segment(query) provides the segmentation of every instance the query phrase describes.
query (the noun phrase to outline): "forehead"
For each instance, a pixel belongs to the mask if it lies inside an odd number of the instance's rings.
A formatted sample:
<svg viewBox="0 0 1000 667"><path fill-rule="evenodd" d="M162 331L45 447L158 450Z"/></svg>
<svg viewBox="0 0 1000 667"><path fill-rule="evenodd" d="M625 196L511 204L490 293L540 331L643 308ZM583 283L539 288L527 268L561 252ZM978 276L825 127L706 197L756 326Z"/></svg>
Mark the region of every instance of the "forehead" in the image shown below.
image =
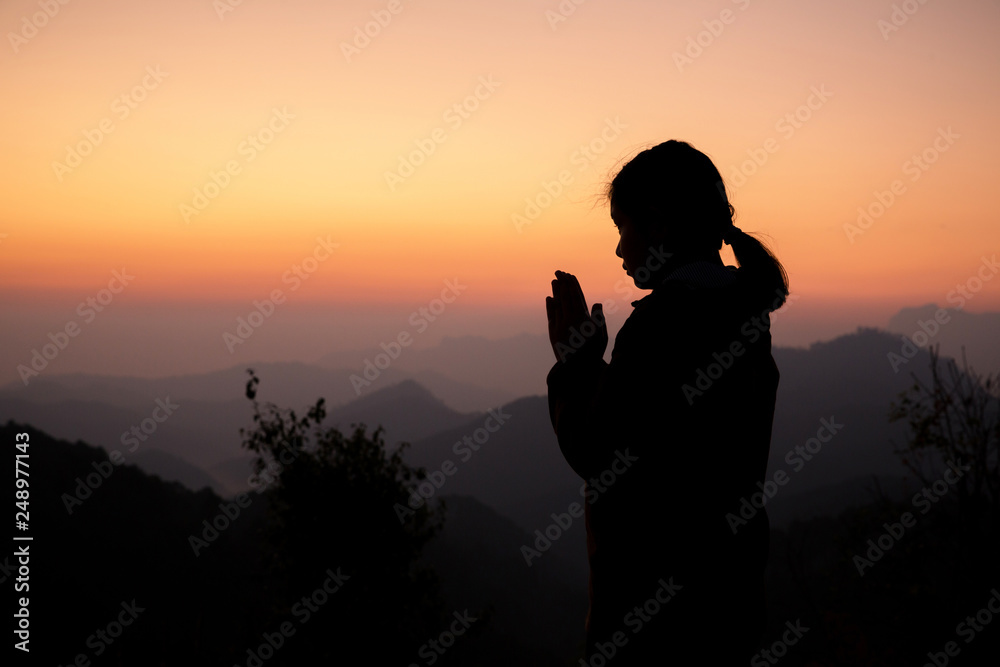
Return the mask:
<svg viewBox="0 0 1000 667"><path fill-rule="evenodd" d="M614 205L611 205L610 210L610 216L617 225L629 225L631 222L631 218L623 211Z"/></svg>

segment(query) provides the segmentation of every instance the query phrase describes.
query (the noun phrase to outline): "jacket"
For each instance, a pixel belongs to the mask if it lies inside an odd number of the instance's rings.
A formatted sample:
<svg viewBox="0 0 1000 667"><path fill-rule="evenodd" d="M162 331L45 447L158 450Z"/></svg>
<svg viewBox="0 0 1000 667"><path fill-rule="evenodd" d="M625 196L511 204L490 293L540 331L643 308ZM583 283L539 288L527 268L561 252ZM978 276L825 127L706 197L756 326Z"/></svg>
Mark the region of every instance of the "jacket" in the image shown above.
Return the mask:
<svg viewBox="0 0 1000 667"><path fill-rule="evenodd" d="M765 621L764 580L769 528L764 509L740 513L741 503L761 490L767 464L779 374L772 355L768 311L741 269L705 264L682 267L645 297L633 303L634 309L615 338L611 361L569 357L553 366L547 378L550 415L564 459L587 484L586 518L590 572L590 608L586 624L588 656L615 651L614 664L671 664L669 660L711 659L745 664L758 645Z"/></svg>

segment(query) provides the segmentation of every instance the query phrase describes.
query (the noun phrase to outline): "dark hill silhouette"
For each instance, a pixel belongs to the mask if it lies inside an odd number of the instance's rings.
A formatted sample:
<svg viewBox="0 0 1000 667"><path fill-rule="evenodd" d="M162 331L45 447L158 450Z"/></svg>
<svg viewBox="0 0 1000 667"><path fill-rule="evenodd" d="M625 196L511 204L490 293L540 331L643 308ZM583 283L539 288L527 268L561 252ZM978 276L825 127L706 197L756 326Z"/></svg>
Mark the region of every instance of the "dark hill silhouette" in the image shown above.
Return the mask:
<svg viewBox="0 0 1000 667"><path fill-rule="evenodd" d="M105 645L104 659L113 664L147 662L149 647L157 647L158 664L182 664L197 655L200 661L225 660L229 641L250 641L245 624L267 612L255 590L259 581L259 552L255 549L233 549L257 523L256 514L262 507L252 505L206 552L195 558L188 541L190 533L219 511L220 498L207 489L197 493L150 476L130 464L115 468L102 450L79 442L72 444L52 438L32 426L8 421L0 430L3 442L14 443L16 433L30 433L31 509L31 620L34 630L30 646L33 659L51 664L70 664L80 652L94 659L97 644L87 645L88 637L117 618L125 602L143 608L130 628L110 645ZM73 494L81 479L97 474L95 467L114 470L69 515L62 494Z"/></svg>
<svg viewBox="0 0 1000 667"><path fill-rule="evenodd" d="M538 371L551 365L551 348L545 336L523 333L511 337L493 340L480 336L443 337L438 345L421 349L408 349L395 360L390 368L409 373L423 382L420 374L429 371L442 374L464 384L499 389L506 393L507 398L528 395L541 395L545 393L544 374ZM321 358L318 363L327 368L355 368L359 374L364 360L374 358L382 350L377 347L367 350L333 352ZM437 389L430 383L425 384L433 389Z"/></svg>
<svg viewBox="0 0 1000 667"><path fill-rule="evenodd" d="M60 499L98 466L111 465L101 448L54 439L31 425L9 422L0 427L0 439L13 444L15 433L29 432L32 516L32 652L36 660L54 664L70 664L79 653L86 653L93 664L227 664L246 664L246 648L259 646L263 632L275 630L274 609L288 606L289 600L277 597L265 563L270 550L261 542L268 499L258 494L197 558L189 545L190 534L220 512L219 503L231 502L206 489L197 493L153 477L128 464L118 467L69 515ZM532 568L525 567L518 548L529 536L513 523L472 498L451 497L444 531L427 546L426 560L439 571L449 593L450 610L493 608L490 625L456 649L448 664L478 664L495 667L512 664L559 665L574 652L581 631L580 620L586 610L585 575L549 553ZM123 602L133 601L142 609L135 622L98 659L87 638L116 618Z"/></svg>
<svg viewBox="0 0 1000 667"><path fill-rule="evenodd" d="M145 449L155 448L204 469L239 453L238 429L251 421L244 402L234 399L224 402L210 402L179 399L172 393L164 393L138 407L122 407L77 397L51 402L34 402L20 397L0 396L0 419L17 419L33 424L57 437L68 439L81 439L109 450L119 449L126 458ZM133 426L141 428L142 421L150 418L157 407L156 398L167 399L179 407L163 421L155 423L155 431L142 433L142 437L129 435Z"/></svg>
<svg viewBox="0 0 1000 667"><path fill-rule="evenodd" d="M892 373L885 354L896 349L897 338L887 332L861 328L855 333L805 349L778 348L774 353L782 375L768 475L784 468L791 479L771 501L776 511L791 520L799 509L792 497L809 490L819 495L804 507L842 508L839 500L849 498L863 502L866 481L873 476L910 477L893 450L891 439L902 440L904 425L888 423L889 405L912 381L907 373ZM529 530L546 527L551 512L559 512L579 497L579 483L560 457L550 427L546 400L540 397L527 397L503 407L513 416L509 424L501 428L465 462L461 462L453 447L483 423L473 418L463 426L415 442L406 455L411 462L437 471L448 458L455 462L458 472L447 478L441 492L472 495ZM846 426L797 472L785 459L786 453L814 438L822 420L832 418ZM926 377L927 355L922 352L911 363L919 376ZM847 494L840 485L845 484L853 490Z"/></svg>
<svg viewBox="0 0 1000 667"><path fill-rule="evenodd" d="M484 386L471 382L457 381L445 373L432 369L426 369L409 374L410 378L429 390L451 408L463 413L481 411L517 398L519 394L500 387ZM481 383L491 380L486 375L475 380Z"/></svg>
<svg viewBox="0 0 1000 667"><path fill-rule="evenodd" d="M553 551L547 552L527 567L520 551L521 546L536 539L518 526L472 497L445 495L446 517L443 532L426 548L426 556L438 572L443 573L443 593L449 607L456 609L492 608L491 625L497 633L479 640L479 650L492 656L493 664L504 665L517 664L558 667L583 644L583 628L581 622L587 611L587 569ZM521 646L513 646L510 637L517 637ZM461 656L456 655L459 664L463 664Z"/></svg>
<svg viewBox="0 0 1000 667"><path fill-rule="evenodd" d="M122 443L121 435L148 418L157 405L154 398L136 408L111 405L73 395L65 396L67 389L63 386L64 399L36 402L23 397L0 394L0 419L20 419L61 438L82 439L111 451L117 449L131 462L140 464L147 471L200 488L211 477L214 490L233 493L247 489L250 457L240 449L239 429L251 426L251 414L244 400L211 401L180 398L179 394L165 392L155 398L167 397L179 407L142 442L126 438L127 445ZM439 399L414 381L407 380L397 385L389 385L340 407L330 408L329 419L345 428L352 422L384 425L393 442L404 440L412 441L461 423L470 417L450 409ZM106 393L115 394L114 378L106 378L101 381ZM157 450L172 456L172 463L161 456L139 456L147 450ZM192 466L202 469L202 476L193 475ZM127 378L123 386L130 387L133 380ZM233 393L238 397L241 387Z"/></svg>
<svg viewBox="0 0 1000 667"><path fill-rule="evenodd" d="M474 438L477 429L485 429L487 415L472 416L461 425L414 442L404 455L414 465L424 466L428 471L440 470L445 460L454 462L457 472L447 477L440 493L470 495L514 520L522 528L533 529L538 521L546 520L551 511L565 511L565 505L579 499L580 482L562 459L549 420L546 399L542 397L526 397L505 405L498 411L498 415L510 415L501 426L480 445L473 438L471 444L465 442L465 437ZM557 506L549 509L547 502L542 501L556 491L557 497L567 497L562 510ZM472 449L473 444L479 447L478 451Z"/></svg>
<svg viewBox="0 0 1000 667"><path fill-rule="evenodd" d="M177 482L188 489L197 491L207 487L219 495L229 495L229 487L215 479L208 473L202 469L182 459L167 452L153 448L136 451L132 458L132 463L144 471L168 482Z"/></svg>
<svg viewBox="0 0 1000 667"><path fill-rule="evenodd" d="M397 384L387 386L340 407L330 409L327 422L344 430L352 423L365 423L372 426L380 424L384 426L390 442L419 440L430 435L466 422L475 416L457 412L448 407L444 402L414 380L405 380Z"/></svg>
<svg viewBox="0 0 1000 667"><path fill-rule="evenodd" d="M443 483L435 494L471 496L513 521L521 530L533 535L535 530L543 530L552 523L551 514L565 513L570 504L581 501L581 483L562 458L550 423L546 398L533 396L523 398L503 406L495 413L506 421L480 445L475 439L477 430L483 435L487 415L473 417L460 426L414 442L403 456L412 465L425 467L428 472L441 471L446 460L455 465L455 474L444 476ZM586 532L582 519L553 544L547 555L557 555L580 577L586 577Z"/></svg>
<svg viewBox="0 0 1000 667"><path fill-rule="evenodd" d="M904 425L888 423L889 404L913 381L908 372L894 373L887 359L888 352L898 352L898 338L879 330L859 328L857 332L812 345L808 350L777 348L773 353L781 374L768 471L769 475L782 468L788 470L791 478L786 490L801 491L866 475L904 475L905 471L889 441L903 438ZM832 418L845 426L809 461L803 460L801 470L793 471L785 458L788 451L815 437L823 419ZM929 356L921 350L910 364L919 377L928 378Z"/></svg>

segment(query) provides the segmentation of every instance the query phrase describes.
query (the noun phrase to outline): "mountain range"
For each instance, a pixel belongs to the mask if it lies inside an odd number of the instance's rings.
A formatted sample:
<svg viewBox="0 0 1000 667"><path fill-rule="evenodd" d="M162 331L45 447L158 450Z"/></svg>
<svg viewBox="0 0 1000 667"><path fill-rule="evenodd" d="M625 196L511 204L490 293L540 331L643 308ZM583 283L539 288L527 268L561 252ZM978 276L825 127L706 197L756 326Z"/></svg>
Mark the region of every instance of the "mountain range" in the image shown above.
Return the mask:
<svg viewBox="0 0 1000 667"><path fill-rule="evenodd" d="M409 442L404 458L433 472L452 459L458 470L438 493L472 496L530 530L547 525L547 518L580 497L580 482L561 459L548 416L544 382L552 353L543 337L524 334L495 342L481 337L446 339L436 348L406 351L358 395L350 378L364 369L334 367L374 357L374 350L329 355L317 364L279 363L251 365L261 379L257 399L302 411L322 396L328 405L327 424L346 430L354 424L383 427L387 443ZM152 379L86 375L40 376L27 387L17 383L0 388L0 418L30 423L61 439L80 440L121 452L127 462L196 490L207 486L225 496L248 489L250 455L241 448L240 430L252 427L252 405L243 395L248 376L246 366L220 372ZM773 353L781 375L767 476L784 469L791 480L771 502L774 520L791 521L796 512L783 507L826 507L820 499L805 500L802 494L858 497L873 477L884 478L893 489L908 475L894 449L905 437L905 426L888 422L889 404L917 378L928 379L928 354L923 348L903 366L890 360L904 347L899 334L860 328L854 333L802 348L774 348ZM988 342L1000 339L1000 315L953 312L953 319L941 327L934 342L950 343L966 335L968 355L988 367L998 350ZM935 306L901 311L892 321L897 331L934 317ZM824 422L841 425L830 442L814 453L796 453L796 448L817 447L815 436ZM483 430L489 409L510 415L494 434ZM489 437L474 450L460 443L478 432ZM157 401L177 406L165 420L158 422ZM711 452L705 452L706 467L710 473ZM532 389L518 399L515 391Z"/></svg>
<svg viewBox="0 0 1000 667"><path fill-rule="evenodd" d="M497 341L476 337L446 339L436 348L406 351L358 393L351 380L378 351L366 350L329 355L316 364L251 364L260 382L257 401L294 409L300 416L321 397L327 402L325 425L348 431L358 424L381 429L390 449L405 443L404 461L424 468L428 478L415 490L430 502L445 501L445 528L426 548L425 556L443 576L443 593L452 609L490 609L492 630L481 638L484 655L507 656L513 661L556 666L579 649L587 603L586 531L582 519L567 527L529 564L523 553L570 504L581 500L581 483L562 458L550 423L544 381L551 355L547 340L527 334ZM157 525L168 524L176 542L220 499L248 490L251 457L241 446L241 429L253 428L253 404L244 396L248 367L234 367L220 372L152 379L87 375L42 375L25 387L19 383L0 387L0 422L10 431L28 430L42 454L31 462L51 472L47 494L53 526L62 526L67 546L98 530L114 543L111 527L135 521L129 486L161 508L142 530L142 545L128 545L136 559L157 553ZM767 480L783 470L789 480L766 501L772 529L783 530L815 517L832 517L881 497L906 500L920 487L896 451L907 441L906 424L889 422L889 406L916 381L930 380L927 347L904 348L938 311L934 305L899 312L888 331L867 328L804 348L773 349L780 377ZM956 313L927 340L955 354L964 343L968 358L980 372L997 371L1000 315ZM116 449L129 469L85 508L90 519L67 521L60 499L76 478ZM264 514L259 502L240 529L248 536ZM238 577L258 577L259 565L251 561ZM713 451L705 450L703 475L712 474ZM62 619L85 630L88 619ZM169 600L171 587L165 584L155 594ZM75 575L68 571L60 581L71 587ZM212 588L211 577L202 574L200 586Z"/></svg>

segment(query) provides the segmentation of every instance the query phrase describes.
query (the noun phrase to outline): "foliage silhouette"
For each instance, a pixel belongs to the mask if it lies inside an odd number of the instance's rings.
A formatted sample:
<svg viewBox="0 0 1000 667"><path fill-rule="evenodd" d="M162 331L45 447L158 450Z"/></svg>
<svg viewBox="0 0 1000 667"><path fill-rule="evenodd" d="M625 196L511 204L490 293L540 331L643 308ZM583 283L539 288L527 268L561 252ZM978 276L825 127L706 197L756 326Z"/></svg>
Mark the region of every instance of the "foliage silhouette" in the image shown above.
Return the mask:
<svg viewBox="0 0 1000 667"><path fill-rule="evenodd" d="M961 368L951 359L941 360L937 348L930 348L930 380L924 383L914 374L914 384L889 405L888 419L908 424L907 442L895 448L920 485L909 496L896 499L883 494L873 503L843 511L838 517L821 517L792 524L784 546L794 581L793 610L808 609L807 620L818 626L810 645L789 664L877 667L927 663L931 653L939 656L950 641L959 665L993 664L1000 649L1000 623L983 624L981 611L999 588L1000 528L997 500L1000 489L1000 422L997 375L975 373L963 358ZM946 465L950 460L962 474Z"/></svg>
<svg viewBox="0 0 1000 667"><path fill-rule="evenodd" d="M890 407L890 421L907 420L910 434L908 445L897 449L906 465L925 484L931 484L937 475L928 471L929 465L944 460L960 460L972 467L956 484L956 493L964 512L987 512L994 521L1000 516L1000 401L1000 374L981 375L970 368L963 353L962 369L951 359L940 361L938 346L930 347L931 384L927 385L914 376L914 385L900 394L900 399Z"/></svg>
<svg viewBox="0 0 1000 667"><path fill-rule="evenodd" d="M245 394L254 405L254 429L241 429L244 448L257 455L253 465L269 507L267 539L274 549L270 563L273 577L284 593L275 599L288 601L275 609L277 623L294 618L297 602L322 585L329 572L345 574L343 585L324 603L281 652L283 659L343 658L345 654L365 656L366 662L405 664L415 656L418 646L441 631L445 618L436 574L419 560L422 548L443 526L443 505L422 504L401 521L393 507L408 504L411 486L425 478L424 470L408 466L401 457L407 442L388 452L379 426L369 437L364 424L356 424L350 435L322 424L327 414L322 397L301 417L293 410L255 400L259 379L251 368Z"/></svg>

